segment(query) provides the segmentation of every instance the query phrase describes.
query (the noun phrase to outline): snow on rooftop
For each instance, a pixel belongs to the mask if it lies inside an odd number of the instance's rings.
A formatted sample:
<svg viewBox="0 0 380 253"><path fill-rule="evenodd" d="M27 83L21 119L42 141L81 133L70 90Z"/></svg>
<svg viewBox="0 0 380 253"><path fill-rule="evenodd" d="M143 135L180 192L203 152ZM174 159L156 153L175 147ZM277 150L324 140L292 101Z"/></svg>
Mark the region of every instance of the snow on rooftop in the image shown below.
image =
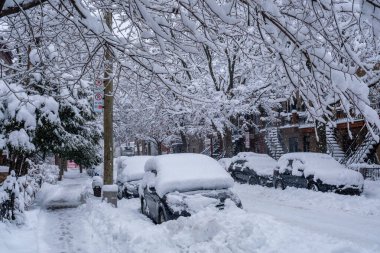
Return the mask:
<svg viewBox="0 0 380 253"><path fill-rule="evenodd" d="M9 171L9 167L7 166L0 166L0 173L8 173Z"/></svg>
<svg viewBox="0 0 380 253"><path fill-rule="evenodd" d="M350 185L362 185L364 180L362 175L355 171L349 169L335 160L334 158L327 154L308 152L297 152L286 154L280 157L278 163L280 167L280 172L284 172L288 164L288 159L295 159L301 162L297 162L293 161L293 176L297 171L298 167L304 170L305 177L313 175L315 180L319 179L325 183L335 185L341 185L345 184Z"/></svg>
<svg viewBox="0 0 380 253"><path fill-rule="evenodd" d="M232 158L232 162L234 162L239 160L243 160L247 161L244 165L253 170L260 176L266 176L273 175L273 171L276 167L277 165L277 161L266 154L260 154L252 152L241 152L236 155L236 156Z"/></svg>
<svg viewBox="0 0 380 253"><path fill-rule="evenodd" d="M147 160L148 160L153 157L151 156L132 156L130 157L125 156L119 157L119 166L117 180L121 182L124 182L138 180L142 179L144 174L144 166Z"/></svg>
<svg viewBox="0 0 380 253"><path fill-rule="evenodd" d="M144 187L146 185L155 187L158 195L162 196L169 192L177 191L182 192L197 190L222 189L233 187L233 179L218 162L210 157L200 154L188 154L171 154L158 156L148 160L145 166L145 171L149 172L153 171L157 171L157 176L152 177L152 173L146 173L141 186Z"/></svg>

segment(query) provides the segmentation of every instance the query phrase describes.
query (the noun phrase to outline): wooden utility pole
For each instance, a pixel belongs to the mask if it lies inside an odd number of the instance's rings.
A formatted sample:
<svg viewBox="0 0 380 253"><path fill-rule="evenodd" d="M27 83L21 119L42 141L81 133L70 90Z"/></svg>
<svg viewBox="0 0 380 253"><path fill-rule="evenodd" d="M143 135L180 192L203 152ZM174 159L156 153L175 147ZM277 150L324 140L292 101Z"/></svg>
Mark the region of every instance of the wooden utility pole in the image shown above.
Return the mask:
<svg viewBox="0 0 380 253"><path fill-rule="evenodd" d="M118 189L116 185L113 185L113 53L110 47L106 45L104 51L104 65L105 69L104 74L104 108L103 106L104 121L104 176L103 174L104 185L102 189L103 197L107 202L112 204L113 206L117 207L117 193ZM112 12L108 11L104 15L105 22L111 33L112 31Z"/></svg>
<svg viewBox="0 0 380 253"><path fill-rule="evenodd" d="M113 75L113 57L111 49L107 45L104 52L105 67L104 78L104 135L104 185L113 185ZM112 30L112 13L107 11L104 15L105 22L111 32Z"/></svg>

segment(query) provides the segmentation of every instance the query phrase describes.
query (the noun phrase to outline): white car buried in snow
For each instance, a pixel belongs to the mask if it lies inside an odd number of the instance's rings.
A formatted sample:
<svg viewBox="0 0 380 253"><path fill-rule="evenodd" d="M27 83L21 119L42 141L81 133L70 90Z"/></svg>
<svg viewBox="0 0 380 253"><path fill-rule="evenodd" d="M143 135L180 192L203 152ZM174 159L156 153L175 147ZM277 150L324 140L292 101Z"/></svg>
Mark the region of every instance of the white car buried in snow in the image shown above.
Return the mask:
<svg viewBox="0 0 380 253"><path fill-rule="evenodd" d="M144 175L144 168L146 161L153 157L151 156L122 156L118 158L116 162L117 170L117 174L118 196L119 199L126 198L136 198L139 196L138 192L138 188L141 181Z"/></svg>
<svg viewBox="0 0 380 253"><path fill-rule="evenodd" d="M288 186L310 189L316 191L329 192L329 191L342 194L359 195L362 193L364 180L362 175L358 172L349 169L342 165L329 155L320 153L302 152L297 153L289 153L280 157L277 168L274 172L273 181L275 188L279 188L283 189Z"/></svg>
<svg viewBox="0 0 380 253"><path fill-rule="evenodd" d="M194 213L203 208L210 207L216 207L222 210L226 204L232 204L241 207L240 199L228 189L233 186L233 180L226 170L215 160L207 156L199 154L170 154L155 157L147 161L145 168L145 174L140 186L139 191L141 203L141 211L155 222L159 224L165 221L178 218L180 216L189 216Z"/></svg>

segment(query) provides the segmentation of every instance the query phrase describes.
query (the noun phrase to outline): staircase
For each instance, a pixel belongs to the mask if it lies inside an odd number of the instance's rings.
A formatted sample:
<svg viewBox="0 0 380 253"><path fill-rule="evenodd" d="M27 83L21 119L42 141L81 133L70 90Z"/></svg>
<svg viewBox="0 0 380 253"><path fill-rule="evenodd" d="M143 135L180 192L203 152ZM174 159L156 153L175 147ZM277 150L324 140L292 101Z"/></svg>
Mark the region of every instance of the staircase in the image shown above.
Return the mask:
<svg viewBox="0 0 380 253"><path fill-rule="evenodd" d="M376 148L379 143L375 140L370 132L367 132L364 139L362 143L355 148L350 147L346 153L345 158L340 162L348 165L356 163L364 163L368 161L371 155L372 155ZM380 131L376 128L375 130L374 128L374 134L379 135Z"/></svg>
<svg viewBox="0 0 380 253"><path fill-rule="evenodd" d="M281 140L278 129L274 127L270 128L268 128L267 131L265 138L265 142L267 146L269 153L270 156L277 160L285 153L284 149L281 143Z"/></svg>
<svg viewBox="0 0 380 253"><path fill-rule="evenodd" d="M336 139L335 132L334 134L334 129L328 126L326 126L326 135L327 151L332 157L338 161L344 159L345 155L343 151L339 145Z"/></svg>

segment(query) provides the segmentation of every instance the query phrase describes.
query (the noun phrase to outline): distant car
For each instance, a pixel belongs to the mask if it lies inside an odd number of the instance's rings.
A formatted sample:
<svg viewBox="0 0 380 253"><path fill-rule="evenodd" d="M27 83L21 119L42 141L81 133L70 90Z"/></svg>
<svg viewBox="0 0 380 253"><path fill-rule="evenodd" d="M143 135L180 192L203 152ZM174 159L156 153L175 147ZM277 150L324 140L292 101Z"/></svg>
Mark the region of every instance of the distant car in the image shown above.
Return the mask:
<svg viewBox="0 0 380 253"><path fill-rule="evenodd" d="M227 171L230 165L231 165L232 159L233 158L222 158L218 160L218 163Z"/></svg>
<svg viewBox="0 0 380 253"><path fill-rule="evenodd" d="M278 166L274 172L273 181L275 188L285 189L287 186L291 186L299 188L305 188L316 191L341 193L339 194L359 195L362 193L364 180L362 175L358 172L349 169L338 162L328 154L306 152L290 153L281 156L278 162Z"/></svg>
<svg viewBox="0 0 380 253"><path fill-rule="evenodd" d="M228 170L232 177L238 182L242 183L257 184L270 187L273 186L273 172L277 165L277 161L265 154L261 154L250 152L242 152L233 158Z"/></svg>
<svg viewBox="0 0 380 253"><path fill-rule="evenodd" d="M123 156L118 158L118 160L114 163L117 167L117 173L116 182L118 186L118 195L117 195L119 199L126 198L136 198L139 196L138 192L138 188L144 174L144 166L147 160L153 157L151 156L131 156L129 157Z"/></svg>
<svg viewBox="0 0 380 253"><path fill-rule="evenodd" d="M210 207L214 207L222 209L229 203L241 207L240 199L229 189L233 186L233 180L229 174L212 158L201 154L170 154L155 157L146 162L145 169L145 174L140 186L139 191L141 203L141 212L149 217L157 224L183 216L189 216L203 208Z"/></svg>

